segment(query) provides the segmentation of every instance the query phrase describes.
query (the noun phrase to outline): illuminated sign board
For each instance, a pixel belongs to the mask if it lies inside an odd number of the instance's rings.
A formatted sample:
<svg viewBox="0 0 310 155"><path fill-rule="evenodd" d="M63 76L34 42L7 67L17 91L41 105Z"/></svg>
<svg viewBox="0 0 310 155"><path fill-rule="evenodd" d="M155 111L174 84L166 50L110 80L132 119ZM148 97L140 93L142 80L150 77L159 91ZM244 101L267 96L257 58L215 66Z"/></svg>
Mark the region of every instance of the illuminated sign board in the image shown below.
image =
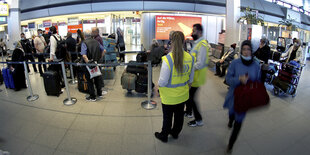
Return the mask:
<svg viewBox="0 0 310 155"><path fill-rule="evenodd" d="M0 16L8 16L9 14L9 8L8 4L0 4Z"/></svg>

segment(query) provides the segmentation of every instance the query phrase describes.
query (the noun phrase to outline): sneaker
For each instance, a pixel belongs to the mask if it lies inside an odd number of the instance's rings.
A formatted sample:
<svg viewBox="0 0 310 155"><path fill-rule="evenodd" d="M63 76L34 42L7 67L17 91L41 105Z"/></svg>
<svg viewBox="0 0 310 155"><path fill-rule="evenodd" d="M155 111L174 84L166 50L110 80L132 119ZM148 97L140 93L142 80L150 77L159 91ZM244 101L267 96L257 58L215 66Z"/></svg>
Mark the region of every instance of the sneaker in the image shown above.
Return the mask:
<svg viewBox="0 0 310 155"><path fill-rule="evenodd" d="M192 114L185 113L184 116L188 118L193 118L193 114L191 113Z"/></svg>
<svg viewBox="0 0 310 155"><path fill-rule="evenodd" d="M106 91L102 91L102 95L105 95L109 92Z"/></svg>
<svg viewBox="0 0 310 155"><path fill-rule="evenodd" d="M90 101L95 102L96 100L96 98L90 97L90 96L85 99L88 101Z"/></svg>
<svg viewBox="0 0 310 155"><path fill-rule="evenodd" d="M188 121L188 126L193 127L199 126L203 126L203 121L202 120L198 121L194 120L189 122Z"/></svg>

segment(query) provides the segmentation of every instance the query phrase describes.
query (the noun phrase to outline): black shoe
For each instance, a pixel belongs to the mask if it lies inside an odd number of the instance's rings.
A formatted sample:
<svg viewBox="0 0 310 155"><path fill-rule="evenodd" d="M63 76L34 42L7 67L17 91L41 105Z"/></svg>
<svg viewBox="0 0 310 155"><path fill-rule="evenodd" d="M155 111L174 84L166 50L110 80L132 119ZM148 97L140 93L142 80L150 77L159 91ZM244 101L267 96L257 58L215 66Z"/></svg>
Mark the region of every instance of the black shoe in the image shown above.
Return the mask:
<svg viewBox="0 0 310 155"><path fill-rule="evenodd" d="M228 154L231 154L232 152L232 147L228 146L226 150L227 155Z"/></svg>
<svg viewBox="0 0 310 155"><path fill-rule="evenodd" d="M220 77L224 77L225 75L226 74L222 75L224 74L218 76Z"/></svg>
<svg viewBox="0 0 310 155"><path fill-rule="evenodd" d="M170 134L174 139L178 139L178 135L177 135L170 133Z"/></svg>
<svg viewBox="0 0 310 155"><path fill-rule="evenodd" d="M233 125L233 121L229 121L228 125L228 129L229 127L231 129Z"/></svg>
<svg viewBox="0 0 310 155"><path fill-rule="evenodd" d="M220 74L216 73L217 74L213 74L216 76L220 76Z"/></svg>
<svg viewBox="0 0 310 155"><path fill-rule="evenodd" d="M162 133L156 132L155 133L155 137L165 143L168 141L168 137L163 135Z"/></svg>

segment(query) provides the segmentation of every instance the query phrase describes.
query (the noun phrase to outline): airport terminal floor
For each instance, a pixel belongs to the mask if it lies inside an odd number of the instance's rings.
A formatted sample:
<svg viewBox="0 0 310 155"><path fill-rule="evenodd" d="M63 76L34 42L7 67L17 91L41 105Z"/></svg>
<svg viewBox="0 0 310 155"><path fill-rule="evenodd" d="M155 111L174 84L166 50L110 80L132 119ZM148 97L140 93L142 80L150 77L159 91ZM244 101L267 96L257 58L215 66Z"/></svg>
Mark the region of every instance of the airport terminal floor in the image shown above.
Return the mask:
<svg viewBox="0 0 310 155"><path fill-rule="evenodd" d="M34 93L40 95L39 99L33 102L27 102L28 90L24 89L17 92L5 88L4 84L0 86L3 91L0 94L0 149L8 151L13 155L25 154L30 155L60 155L79 154L83 155L104 154L115 154L136 155L140 154L155 155L167 154L171 155L176 154L180 155L199 154L218 155L225 154L227 144L231 131L227 126L228 121L227 110L222 109L224 98L228 90L223 82L224 78L214 77L214 71L209 69L207 73L207 82L201 89L197 98L199 102L205 126L197 127L188 127L187 123L191 119L185 118L182 132L177 140L169 137L168 143L163 143L154 137L154 132L162 130L162 111L159 97L152 98L159 104L152 110L146 110L141 107L141 102L147 99L146 95L134 93L130 95L120 86L120 78L125 66L121 66L116 69L114 80L108 80L104 89L109 92L103 98L96 102L89 102L84 99L86 95L79 92L76 85L69 85L71 96L76 97L78 101L75 105L69 106L63 105L63 100L67 97L65 92L58 97L47 96L44 90L43 80L38 73L29 75ZM271 103L268 108L248 112L232 154L245 155L268 154L309 154L310 134L310 107L309 100L310 84L309 80L310 72L309 61L303 70L296 97L286 96L273 96L272 88L268 87ZM153 82L157 83L161 67L153 67ZM135 59L135 55L127 53L126 60Z"/></svg>

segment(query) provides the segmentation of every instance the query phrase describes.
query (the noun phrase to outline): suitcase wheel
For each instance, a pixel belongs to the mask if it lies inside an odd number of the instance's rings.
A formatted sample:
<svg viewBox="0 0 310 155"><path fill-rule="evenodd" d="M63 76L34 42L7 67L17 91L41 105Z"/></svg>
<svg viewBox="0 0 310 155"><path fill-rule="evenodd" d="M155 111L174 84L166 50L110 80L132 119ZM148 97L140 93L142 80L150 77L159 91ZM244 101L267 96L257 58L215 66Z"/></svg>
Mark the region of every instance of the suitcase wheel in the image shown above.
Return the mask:
<svg viewBox="0 0 310 155"><path fill-rule="evenodd" d="M272 90L274 91L274 95L278 96L279 94L279 89L275 88Z"/></svg>

